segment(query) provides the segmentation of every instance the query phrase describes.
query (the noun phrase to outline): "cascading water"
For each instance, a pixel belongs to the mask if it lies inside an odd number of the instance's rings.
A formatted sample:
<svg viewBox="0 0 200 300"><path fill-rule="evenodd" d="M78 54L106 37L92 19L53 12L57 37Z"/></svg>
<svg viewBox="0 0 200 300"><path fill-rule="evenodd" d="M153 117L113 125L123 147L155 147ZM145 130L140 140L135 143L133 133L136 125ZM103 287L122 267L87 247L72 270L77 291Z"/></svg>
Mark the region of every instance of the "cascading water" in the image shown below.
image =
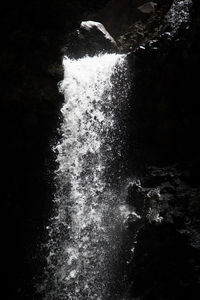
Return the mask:
<svg viewBox="0 0 200 300"><path fill-rule="evenodd" d="M124 142L124 124L120 120L120 116L128 105L127 101L128 85L126 55L114 54L103 54L92 57L85 57L78 60L72 60L66 57L63 61L64 71L64 79L60 85L60 90L64 95L65 101L61 110L63 118L61 128L62 138L56 147L58 168L56 172L56 189L54 214L48 227L49 233L48 251L45 286L45 299L66 299L71 300L93 299L98 300L114 299L110 293L120 247L120 228L121 224L119 207L121 203L120 184L123 180L122 173Z"/></svg>

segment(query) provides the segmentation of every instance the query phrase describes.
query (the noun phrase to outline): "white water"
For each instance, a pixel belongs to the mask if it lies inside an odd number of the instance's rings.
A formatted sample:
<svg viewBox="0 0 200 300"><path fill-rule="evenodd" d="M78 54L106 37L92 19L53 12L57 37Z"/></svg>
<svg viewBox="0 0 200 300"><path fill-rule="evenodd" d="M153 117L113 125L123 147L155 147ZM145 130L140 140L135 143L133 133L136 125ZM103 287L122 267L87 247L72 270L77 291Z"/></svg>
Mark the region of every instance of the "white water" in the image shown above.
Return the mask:
<svg viewBox="0 0 200 300"><path fill-rule="evenodd" d="M61 110L63 118L61 129L62 138L56 147L58 168L56 175L56 182L57 190L55 198L55 211L48 228L49 232L48 252L46 273L45 292L45 299L90 300L100 300L113 299L110 291L114 277L114 270L117 264L117 257L120 247L120 211L119 207L121 202L120 191L121 173L123 157L123 144L124 140L123 125L120 125L119 117L127 103L128 84L126 56L117 54L105 54L93 57L87 57L77 60L71 60L65 57L63 61L64 71L64 79L60 85L60 90L64 95L65 100Z"/></svg>

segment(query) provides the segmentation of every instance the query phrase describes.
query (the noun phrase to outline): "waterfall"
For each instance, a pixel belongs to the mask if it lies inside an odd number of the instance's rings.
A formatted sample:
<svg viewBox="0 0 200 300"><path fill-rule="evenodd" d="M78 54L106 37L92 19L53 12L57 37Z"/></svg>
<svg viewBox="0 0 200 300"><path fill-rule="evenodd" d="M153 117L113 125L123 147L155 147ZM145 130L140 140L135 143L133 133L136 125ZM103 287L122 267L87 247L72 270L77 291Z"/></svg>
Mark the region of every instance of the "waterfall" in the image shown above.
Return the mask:
<svg viewBox="0 0 200 300"><path fill-rule="evenodd" d="M127 97L129 87L126 55L118 54L103 54L93 57L86 57L76 60L64 57L63 61L64 71L64 78L59 87L65 98L61 111L62 115L61 138L55 149L57 156L58 168L55 175L56 187L54 203L54 211L48 227L49 236L45 286L45 299L98 300L114 299L111 294L111 288L114 277L114 270L117 266L117 262L120 248L120 233L121 219L119 207L122 201L121 190L121 184L123 180L123 165L125 146L125 123L121 117L128 106Z"/></svg>

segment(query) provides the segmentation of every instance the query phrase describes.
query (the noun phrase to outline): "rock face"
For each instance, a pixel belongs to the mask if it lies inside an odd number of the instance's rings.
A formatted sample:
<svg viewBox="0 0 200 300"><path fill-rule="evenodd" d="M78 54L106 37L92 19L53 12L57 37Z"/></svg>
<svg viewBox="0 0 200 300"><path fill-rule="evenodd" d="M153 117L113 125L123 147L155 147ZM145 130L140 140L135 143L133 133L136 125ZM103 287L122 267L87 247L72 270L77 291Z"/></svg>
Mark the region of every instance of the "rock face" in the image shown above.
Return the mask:
<svg viewBox="0 0 200 300"><path fill-rule="evenodd" d="M138 99L136 102L136 117L138 121L138 125L139 135L142 136L142 148L144 152L144 158L146 162L153 160L155 164L176 162L179 160L190 160L192 156L198 160L199 147L196 140L195 133L199 125L195 112L199 108L199 103L193 95L198 92L198 87L196 75L198 73L199 59L196 54L197 49L199 49L199 43L195 36L199 34L198 18L196 16L198 9L192 13L190 2L186 1L180 3L175 1L169 12L160 27L159 34L153 39L133 51L136 58L135 64L136 92ZM180 5L181 4L183 17L180 20Z"/></svg>
<svg viewBox="0 0 200 300"><path fill-rule="evenodd" d="M149 39L153 34L157 32L163 18L169 9L173 1L171 0L158 0L154 2L152 1L149 2L144 0L110 0L104 8L88 16L104 24L107 29L114 37L117 42L121 34L125 38L130 41L131 37L131 33L134 36L132 46L135 47L135 44L140 44L144 41Z"/></svg>
<svg viewBox="0 0 200 300"><path fill-rule="evenodd" d="M143 217L138 221L131 217L131 213L127 221L126 238L126 248L129 252L126 257L127 267L125 271L125 277L128 278L126 284L130 288L127 288L123 299L171 299L175 300L180 299L194 299L199 297L200 242L200 208L199 204L200 194L200 190L199 186L195 181L195 172L191 164L160 168L154 167L147 167L144 177L140 178L140 184L138 185L137 181L129 184L127 202ZM143 214L141 211L141 205L143 208ZM139 208L138 212L138 203L140 203ZM148 201L148 205L144 204Z"/></svg>
<svg viewBox="0 0 200 300"><path fill-rule="evenodd" d="M138 7L138 10L142 12L142 13L149 14L154 12L157 5L157 3L153 2L148 2Z"/></svg>
<svg viewBox="0 0 200 300"><path fill-rule="evenodd" d="M86 55L93 56L96 54L104 52L110 53L118 51L118 48L116 42L101 23L92 21L82 21L79 29L72 34L69 40L68 44L66 48L64 48L64 53L70 56L75 58L79 58Z"/></svg>
<svg viewBox="0 0 200 300"><path fill-rule="evenodd" d="M124 41L127 37L129 45L122 42L125 50L131 45L133 50L129 56L134 56L132 67L135 73L135 94L132 101L135 112L136 124L138 135L136 139L134 127L131 140L137 139L139 156L136 174L141 173L140 184L129 184L127 202L142 218L137 220L130 215L126 221L127 229L125 236L125 250L126 256L123 260L128 264L124 271L124 278L128 278L123 299L166 300L189 299L199 298L200 286L200 233L199 229L200 209L200 178L199 174L200 164L199 153L200 149L197 140L197 135L200 126L195 111L199 111L199 102L194 94L199 94L198 89L197 75L200 67L199 51L200 47L200 28L199 24L200 8L198 1L175 1L155 32L149 35L148 26L141 26L142 22L134 24L124 36ZM161 222L155 222L156 211L160 211ZM144 37L140 40L137 35L139 30L143 36L148 36L148 42ZM152 214L150 219L145 209L149 207ZM130 160L134 155L133 150L130 154ZM134 161L130 169L134 171ZM148 167L154 163L155 167ZM151 19L150 15L146 23Z"/></svg>

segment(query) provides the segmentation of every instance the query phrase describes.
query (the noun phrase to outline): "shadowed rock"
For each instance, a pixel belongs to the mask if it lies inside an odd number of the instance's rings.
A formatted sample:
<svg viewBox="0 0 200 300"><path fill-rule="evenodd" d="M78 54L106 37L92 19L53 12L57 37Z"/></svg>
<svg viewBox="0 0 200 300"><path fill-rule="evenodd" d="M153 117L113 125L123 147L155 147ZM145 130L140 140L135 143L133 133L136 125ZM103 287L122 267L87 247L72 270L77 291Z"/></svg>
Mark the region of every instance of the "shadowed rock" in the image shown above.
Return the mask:
<svg viewBox="0 0 200 300"><path fill-rule="evenodd" d="M155 7L157 6L157 3L150 1L152 2L148 2L138 7L138 10L142 12L143 13L147 14L152 13L155 11Z"/></svg>

